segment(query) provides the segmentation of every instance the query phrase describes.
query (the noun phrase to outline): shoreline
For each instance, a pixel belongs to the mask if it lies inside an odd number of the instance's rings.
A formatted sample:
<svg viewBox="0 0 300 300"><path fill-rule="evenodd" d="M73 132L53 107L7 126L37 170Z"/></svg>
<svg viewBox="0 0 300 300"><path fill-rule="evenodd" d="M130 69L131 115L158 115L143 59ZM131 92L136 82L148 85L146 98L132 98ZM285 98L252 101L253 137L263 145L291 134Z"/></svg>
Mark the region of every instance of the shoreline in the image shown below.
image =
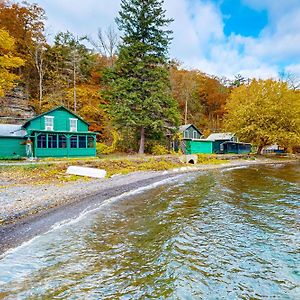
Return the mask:
<svg viewBox="0 0 300 300"><path fill-rule="evenodd" d="M44 233L48 231L56 224L79 217L82 212L96 209L109 199L116 197L121 197L126 194L138 189L157 184L167 179L171 179L177 177L182 174L226 169L240 167L270 164L281 164L294 163L300 160L287 159L283 160L261 159L256 160L235 160L222 164L213 164L189 166L184 166L180 168L163 171L142 171L130 173L126 175L115 175L108 179L92 180L88 182L80 181L73 183L67 183L62 186L52 185L46 187L45 194L53 197L40 196L45 187L29 185L23 187L22 194L26 194L26 190L35 189L38 196L32 206L22 211L22 205L17 206L20 209L15 212L12 210L13 206L8 203L6 207L8 210L6 224L0 223L0 255L10 249L20 245L36 236ZM17 194L20 190L20 187L14 187ZM16 201L17 205L21 201ZM1 209L5 209L5 204Z"/></svg>

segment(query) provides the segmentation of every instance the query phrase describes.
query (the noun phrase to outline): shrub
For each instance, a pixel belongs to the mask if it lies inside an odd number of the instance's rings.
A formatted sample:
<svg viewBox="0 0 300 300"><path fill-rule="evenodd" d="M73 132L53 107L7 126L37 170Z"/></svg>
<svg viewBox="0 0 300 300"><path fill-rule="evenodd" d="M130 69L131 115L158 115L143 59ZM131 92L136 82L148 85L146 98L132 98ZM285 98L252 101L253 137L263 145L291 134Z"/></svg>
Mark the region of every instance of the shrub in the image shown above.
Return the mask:
<svg viewBox="0 0 300 300"><path fill-rule="evenodd" d="M165 155L169 153L170 152L166 149L167 148L159 144L156 144L152 147L151 152L154 155Z"/></svg>
<svg viewBox="0 0 300 300"><path fill-rule="evenodd" d="M120 137L118 133L116 131L112 131L113 141L111 146L109 146L104 143L97 143L96 145L96 149L97 155L104 154L108 154L112 153L117 150L116 149L119 141L120 141Z"/></svg>

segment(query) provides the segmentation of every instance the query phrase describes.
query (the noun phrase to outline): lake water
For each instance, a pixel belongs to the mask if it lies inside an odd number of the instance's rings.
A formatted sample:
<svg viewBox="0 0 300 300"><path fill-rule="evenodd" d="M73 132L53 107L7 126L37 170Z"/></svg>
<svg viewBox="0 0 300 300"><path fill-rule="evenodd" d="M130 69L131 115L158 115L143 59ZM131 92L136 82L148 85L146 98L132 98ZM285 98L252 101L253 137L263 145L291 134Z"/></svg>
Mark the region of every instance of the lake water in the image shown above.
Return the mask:
<svg viewBox="0 0 300 300"><path fill-rule="evenodd" d="M59 226L9 253L0 260L0 298L9 299L300 299L300 164L290 164L231 169L182 175L176 179L139 194L108 203L97 210L69 223Z"/></svg>

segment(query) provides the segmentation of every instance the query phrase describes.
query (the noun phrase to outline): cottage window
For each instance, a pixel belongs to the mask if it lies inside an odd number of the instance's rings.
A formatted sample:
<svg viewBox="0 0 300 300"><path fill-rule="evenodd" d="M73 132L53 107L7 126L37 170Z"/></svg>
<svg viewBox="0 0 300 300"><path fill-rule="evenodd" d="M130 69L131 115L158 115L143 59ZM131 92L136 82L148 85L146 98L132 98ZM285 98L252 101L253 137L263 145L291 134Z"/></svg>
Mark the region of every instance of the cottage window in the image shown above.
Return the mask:
<svg viewBox="0 0 300 300"><path fill-rule="evenodd" d="M46 139L46 135L44 134L40 134L42 135L38 135L37 140L37 148L47 148Z"/></svg>
<svg viewBox="0 0 300 300"><path fill-rule="evenodd" d="M73 148L78 148L78 141L77 136L71 136L70 141L70 147Z"/></svg>
<svg viewBox="0 0 300 300"><path fill-rule="evenodd" d="M70 118L69 121L70 119L70 131L72 132L76 132L77 130L77 122L78 120L74 118Z"/></svg>
<svg viewBox="0 0 300 300"><path fill-rule="evenodd" d="M49 134L48 137L48 148L57 148L57 135L51 134Z"/></svg>
<svg viewBox="0 0 300 300"><path fill-rule="evenodd" d="M193 131L193 138L196 139L197 139L197 131Z"/></svg>
<svg viewBox="0 0 300 300"><path fill-rule="evenodd" d="M90 136L88 138L88 148L94 148L94 137Z"/></svg>
<svg viewBox="0 0 300 300"><path fill-rule="evenodd" d="M87 144L86 136L80 136L78 137L79 141L79 148L86 148Z"/></svg>
<svg viewBox="0 0 300 300"><path fill-rule="evenodd" d="M54 126L53 127L54 121L54 117L52 116L47 116L43 117L45 118L45 130L49 130L52 131Z"/></svg>
<svg viewBox="0 0 300 300"><path fill-rule="evenodd" d="M189 137L189 132L188 131L184 131L184 138L188 139Z"/></svg>
<svg viewBox="0 0 300 300"><path fill-rule="evenodd" d="M67 148L67 140L65 135L59 135L58 138L59 144L59 148Z"/></svg>

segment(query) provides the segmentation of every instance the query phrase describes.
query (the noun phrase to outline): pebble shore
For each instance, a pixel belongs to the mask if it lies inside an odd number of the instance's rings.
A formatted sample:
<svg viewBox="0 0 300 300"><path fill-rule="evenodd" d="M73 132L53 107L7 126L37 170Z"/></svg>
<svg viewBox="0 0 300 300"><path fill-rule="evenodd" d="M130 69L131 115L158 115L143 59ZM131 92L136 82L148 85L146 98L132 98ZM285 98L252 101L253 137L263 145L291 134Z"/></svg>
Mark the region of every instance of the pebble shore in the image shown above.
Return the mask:
<svg viewBox="0 0 300 300"><path fill-rule="evenodd" d="M125 185L136 183L137 187L143 186L143 181L150 179L160 178L162 176L174 176L175 174L205 170L217 169L256 164L278 163L280 162L265 159L263 160L250 161L244 160L233 160L226 164L212 165L201 165L190 167L186 167L165 171L136 172L125 175L116 175L110 178L102 179L76 180L78 181L59 184L18 184L12 183L8 180L1 183L0 196L0 226L3 225L16 222L21 219L33 215L51 208L78 201L81 199L98 194L108 189L115 188Z"/></svg>

